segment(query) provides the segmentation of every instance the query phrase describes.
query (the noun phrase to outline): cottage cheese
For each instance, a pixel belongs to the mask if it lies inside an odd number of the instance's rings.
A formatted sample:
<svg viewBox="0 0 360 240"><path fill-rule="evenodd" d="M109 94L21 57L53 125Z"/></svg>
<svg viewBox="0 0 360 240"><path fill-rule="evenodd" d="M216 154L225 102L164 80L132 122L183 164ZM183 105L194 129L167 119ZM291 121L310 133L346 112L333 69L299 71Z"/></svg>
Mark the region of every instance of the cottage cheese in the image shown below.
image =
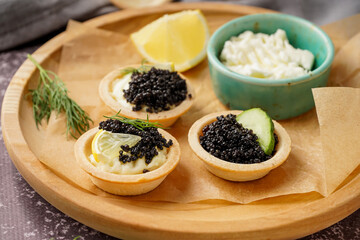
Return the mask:
<svg viewBox="0 0 360 240"><path fill-rule="evenodd" d="M314 60L313 54L307 50L296 49L290 45L284 30L278 29L274 34L270 35L259 33L255 34L250 31L246 31L238 36L226 41L220 56L221 61L231 70L240 74L258 78L275 79L281 79L297 77L310 73Z"/></svg>

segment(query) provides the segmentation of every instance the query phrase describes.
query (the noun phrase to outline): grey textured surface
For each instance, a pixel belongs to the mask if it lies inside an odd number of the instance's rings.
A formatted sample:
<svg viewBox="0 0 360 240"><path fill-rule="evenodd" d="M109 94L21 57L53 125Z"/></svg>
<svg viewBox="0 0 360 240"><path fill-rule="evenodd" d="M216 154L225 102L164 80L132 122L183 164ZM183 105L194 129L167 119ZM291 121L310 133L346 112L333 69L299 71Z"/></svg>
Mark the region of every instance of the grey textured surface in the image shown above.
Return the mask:
<svg viewBox="0 0 360 240"><path fill-rule="evenodd" d="M38 37L62 27L71 18L80 20L94 15L100 7L103 7L110 2L106 0L26 0L0 0L0 21L1 25L0 32L0 51L6 49L10 48L37 38Z"/></svg>
<svg viewBox="0 0 360 240"><path fill-rule="evenodd" d="M88 227L72 219L59 211L45 200L32 189L16 169L12 163L5 148L1 133L0 138L0 240L49 240L53 238L57 240L63 239L70 240L77 236L84 240L111 240L115 238L99 232ZM0 53L0 106L1 106L6 89L13 75L25 59L27 53L32 53L52 36L48 36L19 48L6 52ZM302 240L321 240L336 239L353 240L360 239L360 209L347 218L324 230L304 238Z"/></svg>
<svg viewBox="0 0 360 240"><path fill-rule="evenodd" d="M35 39L57 29L61 28L67 23L68 19L82 20L114 10L108 0L11 0L0 0L0 51L11 48ZM267 8L294 15L310 20L319 25L325 24L360 12L360 0L291 0L223 0L222 2L228 3L257 6ZM203 0L181 0L184 2L197 2Z"/></svg>
<svg viewBox="0 0 360 240"><path fill-rule="evenodd" d="M316 24L321 25L325 24L342 19L345 16L350 16L355 14L360 13L360 0L223 0L220 2L226 3L248 5L266 8L275 10L284 13L290 14L304 18L310 20ZM184 2L200 2L204 0L181 0ZM216 2L219 0L206 0L212 2Z"/></svg>

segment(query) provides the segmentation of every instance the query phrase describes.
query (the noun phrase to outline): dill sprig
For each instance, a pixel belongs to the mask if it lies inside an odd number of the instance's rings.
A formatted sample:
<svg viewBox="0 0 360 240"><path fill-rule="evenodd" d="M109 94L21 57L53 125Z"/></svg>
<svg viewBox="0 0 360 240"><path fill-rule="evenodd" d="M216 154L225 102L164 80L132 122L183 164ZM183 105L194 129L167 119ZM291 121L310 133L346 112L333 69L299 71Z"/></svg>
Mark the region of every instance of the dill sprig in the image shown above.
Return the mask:
<svg viewBox="0 0 360 240"><path fill-rule="evenodd" d="M39 82L37 88L29 90L29 95L31 95L33 106L33 114L37 129L40 124L41 126L41 121L45 118L48 123L52 111L54 111L58 114L64 112L66 116L66 135L69 136L69 134L76 139L76 134L80 135L90 129L90 122L93 122L84 110L73 100L68 95L68 91L63 81L53 72L45 69L28 53L27 58L36 66L39 71Z"/></svg>
<svg viewBox="0 0 360 240"><path fill-rule="evenodd" d="M114 115L112 116L102 116L109 119L118 120L123 123L132 125L136 128L142 131L146 128L152 127L156 128L167 129L167 128L162 126L160 123L156 122L151 122L149 121L149 117L147 114L147 118L146 120L138 119L132 119L119 115L119 114L121 110Z"/></svg>
<svg viewBox="0 0 360 240"><path fill-rule="evenodd" d="M149 62L145 59L143 59L141 63L141 66L137 68L132 67L128 67L121 70L121 73L125 75L131 73L135 73L142 74L147 72L150 71L151 68L155 66L147 65L145 64Z"/></svg>

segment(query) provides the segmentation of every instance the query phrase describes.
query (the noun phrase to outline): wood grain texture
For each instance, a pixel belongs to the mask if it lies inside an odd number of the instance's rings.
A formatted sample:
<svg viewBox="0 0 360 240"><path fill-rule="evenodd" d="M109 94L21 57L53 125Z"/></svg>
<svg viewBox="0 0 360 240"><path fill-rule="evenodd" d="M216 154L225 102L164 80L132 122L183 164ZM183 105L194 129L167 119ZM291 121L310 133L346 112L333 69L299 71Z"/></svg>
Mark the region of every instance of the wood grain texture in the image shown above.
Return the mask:
<svg viewBox="0 0 360 240"><path fill-rule="evenodd" d="M65 181L55 172L43 165L36 157L25 140L23 130L20 125L21 119L22 100L28 84L34 81L37 77L34 66L27 60L16 73L11 82L4 98L1 117L4 140L9 153L16 167L36 191L60 210L77 220L89 226L113 236L129 239L284 239L304 236L329 226L350 214L360 207L360 168L354 171L341 188L325 199L316 194L303 194L273 198L245 205L211 201L188 204L165 203L125 200L119 202L112 199L101 198L77 188ZM202 4L173 4L151 9L137 10L128 10L107 15L87 22L87 25L116 31L126 34L136 30L142 26L143 21L148 21L167 13L192 8L200 8L211 21L210 24L216 24L217 18L222 21L247 14L264 12L264 9L211 3ZM47 43L33 54L37 60L46 67L55 68L58 60L62 45L68 40L66 33L62 33Z"/></svg>
<svg viewBox="0 0 360 240"><path fill-rule="evenodd" d="M125 8L123 9L130 8L136 8L151 7L156 6L169 2L171 2L171 0L154 0L150 1L146 0L134 0L130 1L124 0L111 0L112 3L116 6L120 8Z"/></svg>

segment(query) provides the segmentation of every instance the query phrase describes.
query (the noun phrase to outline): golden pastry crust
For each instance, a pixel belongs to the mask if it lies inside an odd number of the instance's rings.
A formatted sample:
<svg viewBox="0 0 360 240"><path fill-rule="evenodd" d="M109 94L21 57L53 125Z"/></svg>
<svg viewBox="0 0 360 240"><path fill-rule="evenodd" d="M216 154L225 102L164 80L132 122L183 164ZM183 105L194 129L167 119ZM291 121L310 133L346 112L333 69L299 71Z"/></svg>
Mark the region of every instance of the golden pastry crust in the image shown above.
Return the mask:
<svg viewBox="0 0 360 240"><path fill-rule="evenodd" d="M187 97L183 102L174 108L170 110L157 113L150 113L138 111L134 111L127 106L123 105L114 99L111 95L112 89L112 82L118 78L123 76L122 70L129 67L140 67L138 66L126 66L113 71L106 75L101 81L99 87L99 93L100 97L104 103L112 109L117 112L121 110L119 115L134 119L147 119L148 116L150 122L157 122L166 127L171 126L179 117L187 112L192 106L195 95L193 90L190 84L188 79L182 74L178 73L181 77L186 80L188 94L191 94L191 98Z"/></svg>
<svg viewBox="0 0 360 240"><path fill-rule="evenodd" d="M155 170L143 174L125 175L116 174L103 171L97 168L90 162L89 157L91 154L91 144L95 134L100 130L97 128L93 128L81 136L74 145L75 156L82 169L89 174L92 181L95 185L107 192L119 195L139 195L150 191L157 187L166 177L171 171L173 171L179 162L180 158L180 146L176 139L171 135L162 129L158 129L162 136L168 140L170 139L173 141L173 145L169 149L167 153L167 160L162 166Z"/></svg>
<svg viewBox="0 0 360 240"><path fill-rule="evenodd" d="M208 170L217 176L227 180L236 181L248 181L258 179L266 175L273 169L281 165L289 156L291 149L291 140L287 132L280 124L273 120L274 126L274 130L278 137L278 142L275 155L270 159L261 163L249 164L240 164L228 162L220 159L210 154L200 145L199 136L201 136L203 127L215 121L217 116L231 114L237 115L243 111L226 111L209 114L198 120L191 126L188 135L188 141L193 151L205 164Z"/></svg>

